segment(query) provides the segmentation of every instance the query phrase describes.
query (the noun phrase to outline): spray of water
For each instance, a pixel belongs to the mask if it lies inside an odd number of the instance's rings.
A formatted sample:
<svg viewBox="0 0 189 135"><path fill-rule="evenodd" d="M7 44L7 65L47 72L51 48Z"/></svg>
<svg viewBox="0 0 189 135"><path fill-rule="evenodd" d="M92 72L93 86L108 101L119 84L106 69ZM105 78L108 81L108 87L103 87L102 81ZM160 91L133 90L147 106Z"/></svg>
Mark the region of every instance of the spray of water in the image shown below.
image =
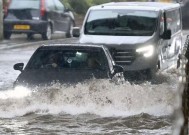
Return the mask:
<svg viewBox="0 0 189 135"><path fill-rule="evenodd" d="M168 77L169 81L161 84L152 84L149 82L144 82L140 84L132 84L128 82L124 82L123 84L116 84L112 83L107 80L92 80L84 84L78 84L75 86L69 86L58 84L54 84L50 87L40 87L29 90L22 87L18 87L14 90L2 91L0 93L0 118L8 118L25 115L29 113L52 114L69 113L67 114L75 115L88 113L98 115L105 117L129 116L138 114L142 113L146 113L157 116L162 115L168 115L173 112L175 102L174 97L175 97L175 93L171 87L175 87L174 89L178 89L175 86L166 84L171 82Z"/></svg>

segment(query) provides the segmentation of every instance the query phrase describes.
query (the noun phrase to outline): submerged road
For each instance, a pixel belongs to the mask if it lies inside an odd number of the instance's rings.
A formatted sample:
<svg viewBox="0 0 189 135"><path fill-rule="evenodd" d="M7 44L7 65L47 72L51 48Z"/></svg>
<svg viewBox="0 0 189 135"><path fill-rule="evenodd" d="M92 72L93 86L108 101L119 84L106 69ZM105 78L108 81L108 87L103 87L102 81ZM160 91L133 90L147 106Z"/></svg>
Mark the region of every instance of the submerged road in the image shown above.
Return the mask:
<svg viewBox="0 0 189 135"><path fill-rule="evenodd" d="M150 82L144 81L143 83L137 84L126 82L122 85L114 85L105 80L94 80L87 84L78 84L77 87L66 87L62 85L57 85L47 88L35 88L31 90L22 87L14 89L12 89L12 85L19 73L19 71L12 70L15 63L23 62L26 64L33 52L42 44L65 43L77 42L77 39L62 39L58 38L50 41L43 41L38 37L34 40L28 41L23 37L17 36L9 41L4 41L0 43L0 134L64 134L96 134L94 135L108 134L112 135L119 134L146 135L166 135L178 131L179 126L178 119L183 118L179 115L175 116L175 109L177 109L179 102L177 93L180 91L179 71L175 68L159 73L155 79L155 81L159 83L153 84Z"/></svg>

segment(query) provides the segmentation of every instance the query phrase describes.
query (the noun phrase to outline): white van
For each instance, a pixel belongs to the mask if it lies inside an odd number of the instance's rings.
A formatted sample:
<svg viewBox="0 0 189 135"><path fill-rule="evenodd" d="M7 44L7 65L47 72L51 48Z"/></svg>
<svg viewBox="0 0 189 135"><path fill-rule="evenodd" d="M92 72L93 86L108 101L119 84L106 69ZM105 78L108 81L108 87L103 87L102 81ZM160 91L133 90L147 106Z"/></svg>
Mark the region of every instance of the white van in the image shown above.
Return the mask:
<svg viewBox="0 0 189 135"><path fill-rule="evenodd" d="M84 20L81 30L76 27L73 31L73 36L79 37L79 43L101 44L106 45L109 49L116 63L123 66L125 71L147 71L148 75L152 75L159 69L163 69L167 68L176 63L178 56L182 49L182 34L181 9L179 4L175 3L146 2L113 2L91 7L88 11Z"/></svg>

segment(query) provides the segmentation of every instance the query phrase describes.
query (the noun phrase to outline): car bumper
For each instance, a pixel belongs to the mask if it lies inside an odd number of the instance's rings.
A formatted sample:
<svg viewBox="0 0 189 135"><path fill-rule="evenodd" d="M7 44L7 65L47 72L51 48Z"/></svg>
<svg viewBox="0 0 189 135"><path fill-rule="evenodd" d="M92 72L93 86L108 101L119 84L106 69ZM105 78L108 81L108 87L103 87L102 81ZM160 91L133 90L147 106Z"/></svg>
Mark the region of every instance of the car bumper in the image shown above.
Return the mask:
<svg viewBox="0 0 189 135"><path fill-rule="evenodd" d="M35 21L37 20L33 21L35 20L20 21L16 21L4 20L4 32L17 33L32 33L36 34L34 33L38 34L37 33L41 34L45 32L46 32L46 30L48 23L47 21ZM16 30L14 27L16 25L28 26L30 27L26 29L20 28L22 29L17 28Z"/></svg>

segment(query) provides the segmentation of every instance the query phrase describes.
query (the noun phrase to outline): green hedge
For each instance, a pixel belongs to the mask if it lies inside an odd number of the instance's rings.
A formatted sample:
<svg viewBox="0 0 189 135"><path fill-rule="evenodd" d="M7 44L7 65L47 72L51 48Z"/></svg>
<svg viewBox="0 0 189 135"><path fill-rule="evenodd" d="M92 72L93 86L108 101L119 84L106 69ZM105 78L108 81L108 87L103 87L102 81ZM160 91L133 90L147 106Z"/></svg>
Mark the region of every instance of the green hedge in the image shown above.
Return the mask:
<svg viewBox="0 0 189 135"><path fill-rule="evenodd" d="M127 1L134 1L132 0L61 0L65 5L67 7L73 10L75 13L80 14L82 15L86 13L86 12L90 6L97 5L110 2L114 2ZM146 1L144 0L137 0L140 1Z"/></svg>

